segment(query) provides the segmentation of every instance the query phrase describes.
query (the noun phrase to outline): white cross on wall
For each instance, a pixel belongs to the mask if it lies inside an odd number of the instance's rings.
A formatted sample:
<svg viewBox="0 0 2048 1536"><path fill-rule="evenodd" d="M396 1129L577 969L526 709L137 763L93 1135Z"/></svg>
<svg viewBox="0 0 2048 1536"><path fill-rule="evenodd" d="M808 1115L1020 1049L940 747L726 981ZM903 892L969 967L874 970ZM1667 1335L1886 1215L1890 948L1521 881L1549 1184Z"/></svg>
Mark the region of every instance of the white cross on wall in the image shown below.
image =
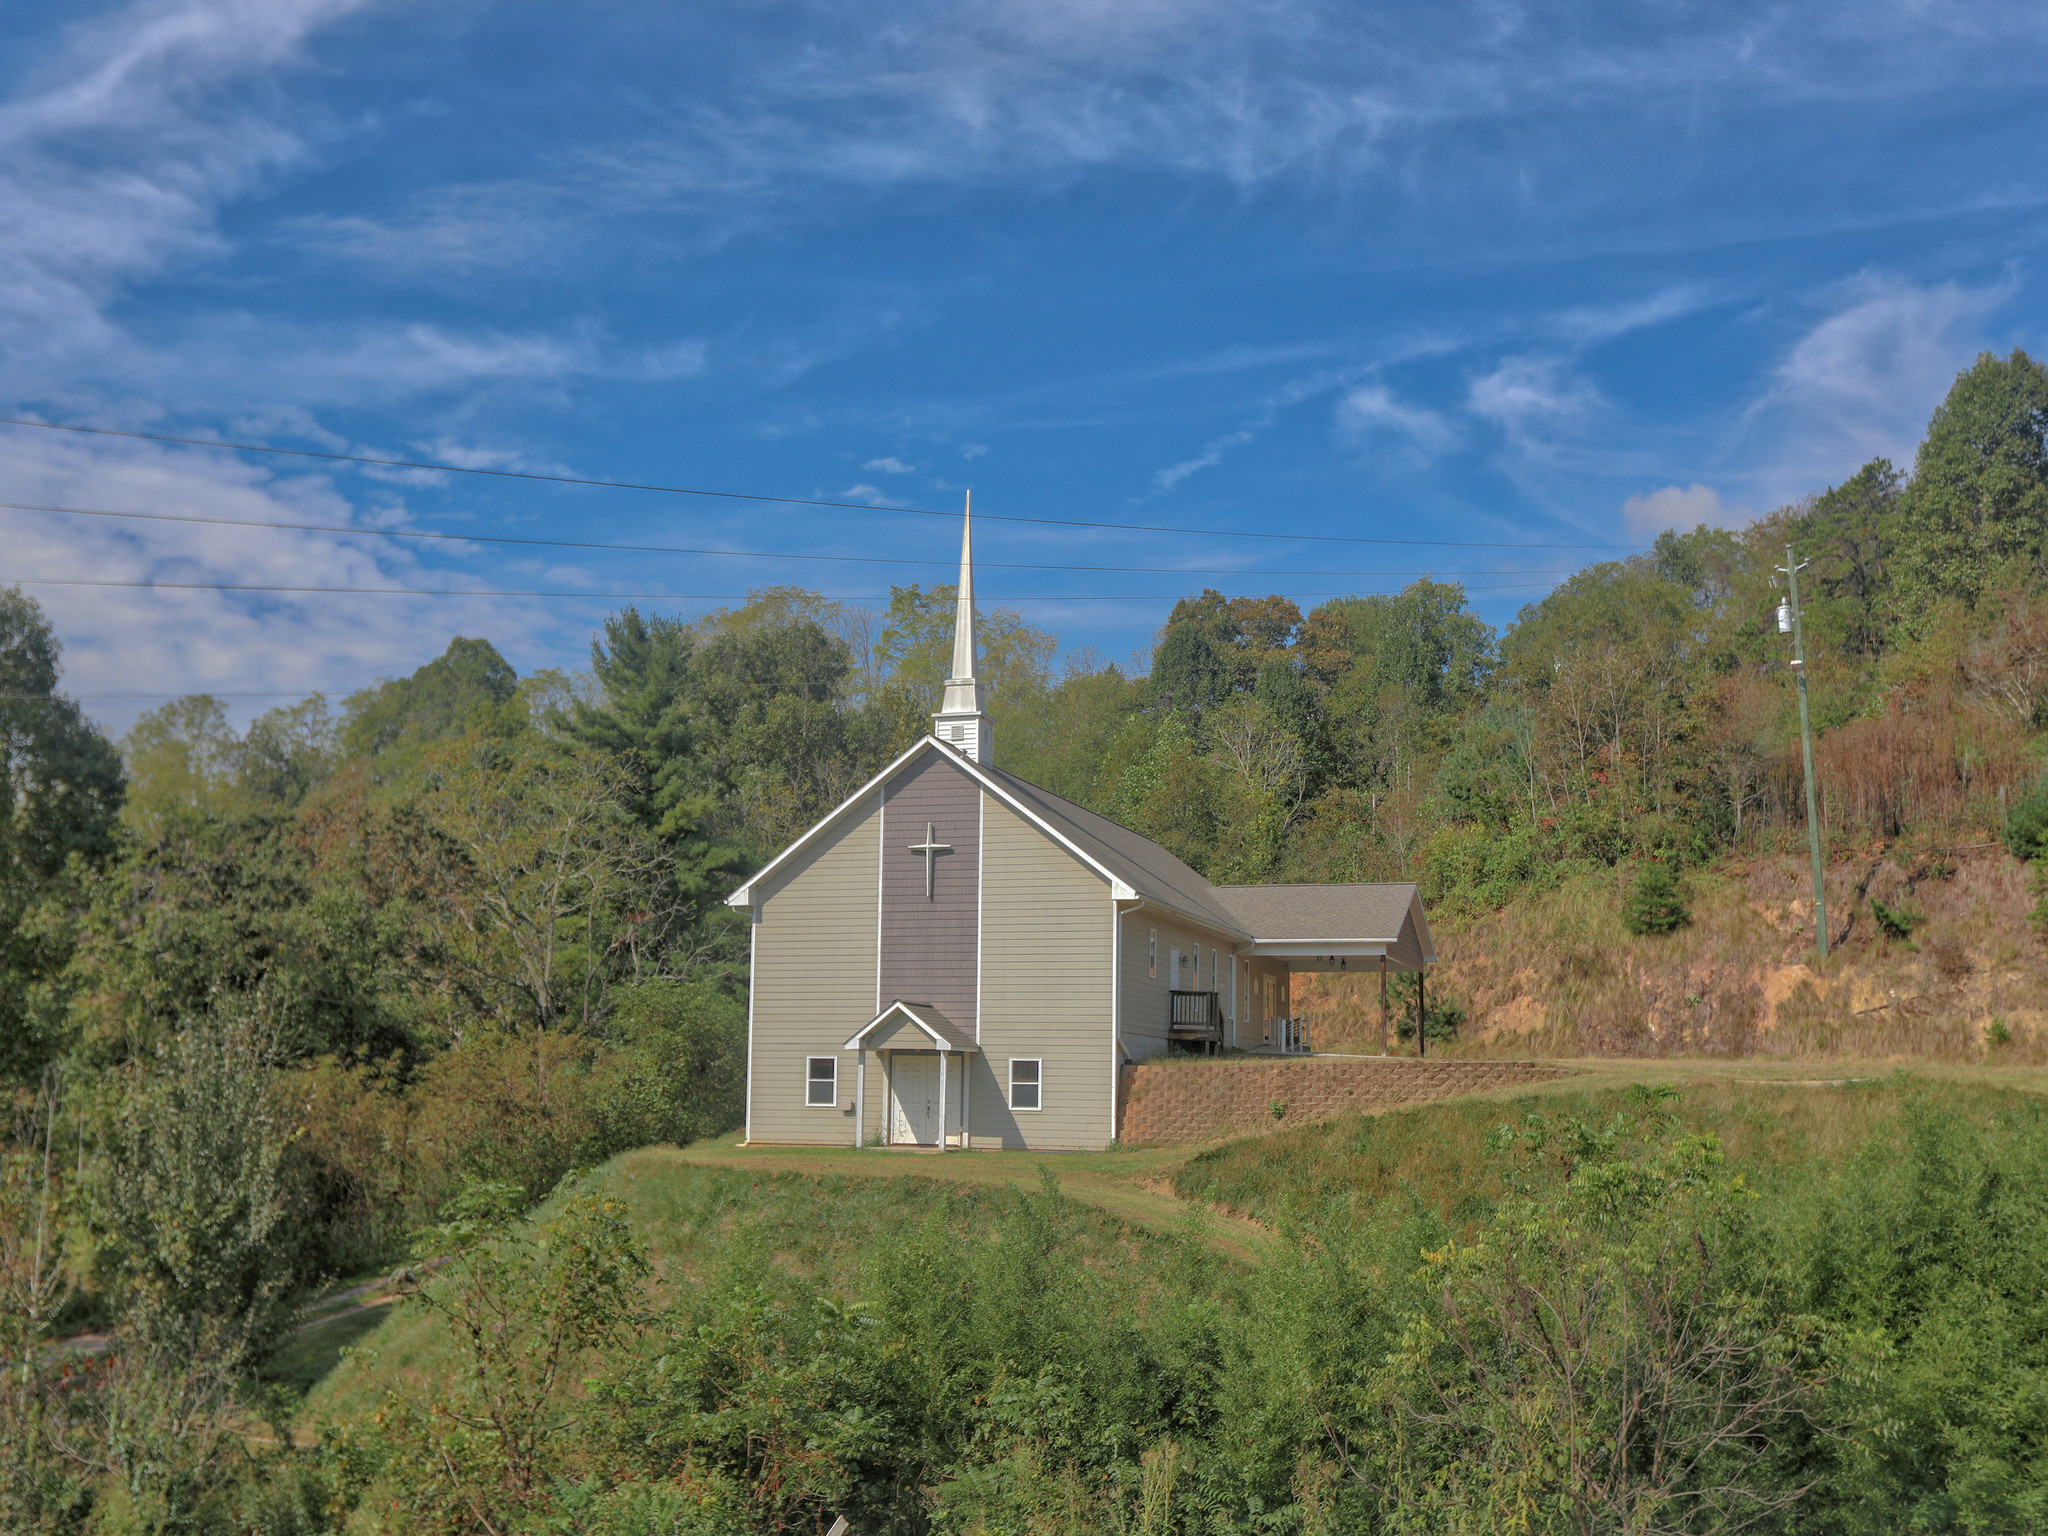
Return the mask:
<svg viewBox="0 0 2048 1536"><path fill-rule="evenodd" d="M909 846L909 851L924 854L926 866L927 900L935 898L935 858L939 854L953 851L952 845L940 844L935 841L935 826L928 821L924 843Z"/></svg>

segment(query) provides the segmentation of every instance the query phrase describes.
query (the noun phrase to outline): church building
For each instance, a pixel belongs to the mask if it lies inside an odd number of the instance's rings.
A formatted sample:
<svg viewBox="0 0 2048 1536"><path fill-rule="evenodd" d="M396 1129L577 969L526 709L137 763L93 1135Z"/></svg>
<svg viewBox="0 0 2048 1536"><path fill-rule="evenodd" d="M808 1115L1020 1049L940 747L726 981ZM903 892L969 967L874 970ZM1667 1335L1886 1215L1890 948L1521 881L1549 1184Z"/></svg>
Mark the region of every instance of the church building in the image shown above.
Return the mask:
<svg viewBox="0 0 2048 1536"><path fill-rule="evenodd" d="M749 1143L1099 1150L1119 1137L1121 1067L1174 1047L1261 1052L1300 1050L1300 1026L1289 1017L1289 974L1303 970L1369 975L1421 971L1436 955L1414 884L1216 886L1155 842L1000 769L976 665L970 524L964 527L953 660L933 729L727 898L752 918L746 1137Z"/></svg>

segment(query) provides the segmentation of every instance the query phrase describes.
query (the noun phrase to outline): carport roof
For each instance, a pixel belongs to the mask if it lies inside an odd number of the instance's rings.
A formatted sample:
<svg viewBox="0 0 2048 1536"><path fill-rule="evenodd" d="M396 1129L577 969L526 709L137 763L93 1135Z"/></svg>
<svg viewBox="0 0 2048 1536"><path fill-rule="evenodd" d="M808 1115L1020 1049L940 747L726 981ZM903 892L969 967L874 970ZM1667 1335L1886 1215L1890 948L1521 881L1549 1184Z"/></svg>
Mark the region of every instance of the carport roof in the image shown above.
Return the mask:
<svg viewBox="0 0 2048 1536"><path fill-rule="evenodd" d="M1235 885L1213 886L1214 894L1253 937L1255 944L1385 945L1390 959L1407 969L1416 961L1433 957L1433 946L1421 909L1418 888L1412 881L1378 883Z"/></svg>

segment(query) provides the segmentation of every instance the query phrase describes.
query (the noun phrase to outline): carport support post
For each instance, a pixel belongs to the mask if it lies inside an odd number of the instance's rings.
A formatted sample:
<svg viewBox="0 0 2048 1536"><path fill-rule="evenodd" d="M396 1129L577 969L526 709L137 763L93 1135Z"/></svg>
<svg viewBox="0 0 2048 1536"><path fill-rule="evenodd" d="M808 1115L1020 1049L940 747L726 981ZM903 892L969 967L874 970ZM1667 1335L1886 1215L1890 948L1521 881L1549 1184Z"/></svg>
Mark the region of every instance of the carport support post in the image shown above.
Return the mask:
<svg viewBox="0 0 2048 1536"><path fill-rule="evenodd" d="M1387 986L1387 961L1384 952L1380 957L1379 967L1380 1055L1384 1057L1389 1054L1389 1010Z"/></svg>

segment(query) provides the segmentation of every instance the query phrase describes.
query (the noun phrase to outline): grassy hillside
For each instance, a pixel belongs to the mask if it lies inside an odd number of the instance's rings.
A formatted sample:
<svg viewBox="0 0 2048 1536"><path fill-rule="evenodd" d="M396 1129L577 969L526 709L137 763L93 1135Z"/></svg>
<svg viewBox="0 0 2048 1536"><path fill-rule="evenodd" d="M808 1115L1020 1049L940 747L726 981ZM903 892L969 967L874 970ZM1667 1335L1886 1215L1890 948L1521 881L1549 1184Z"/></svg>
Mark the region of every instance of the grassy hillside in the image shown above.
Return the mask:
<svg viewBox="0 0 2048 1536"><path fill-rule="evenodd" d="M1641 1101L1637 1085L1576 1088L1564 1083L1540 1094L1451 1100L1373 1116L1356 1116L1209 1149L1190 1157L1174 1173L1175 1192L1271 1226L1320 1229L1382 1225L1420 1209L1467 1233L1490 1216L1505 1192L1508 1165L1488 1147L1500 1128L1531 1116L1604 1125ZM1896 1136L1909 1107L1973 1125L2048 1125L2048 1101L2035 1089L1898 1072L1865 1078L1794 1082L1724 1077L1680 1080L1667 1111L1685 1131L1715 1136L1731 1168L1764 1192L1799 1187L1838 1170L1874 1141Z"/></svg>
<svg viewBox="0 0 2048 1536"><path fill-rule="evenodd" d="M613 1159L584 1181L581 1190L620 1203L651 1264L648 1295L656 1303L753 1284L813 1289L850 1300L859 1298L877 1260L919 1241L961 1243L999 1231L1028 1205L1036 1169L1026 1164L1007 1169L1015 1182L968 1182L945 1178L807 1174L778 1170L771 1164L747 1170L689 1161L670 1148L649 1148ZM390 1389L427 1390L457 1366L456 1344L444 1322L414 1306L400 1306L343 1357L310 1389L301 1418L306 1426L356 1422L377 1409ZM1059 1242L1080 1261L1109 1271L1140 1267L1171 1273L1184 1263L1181 1240L1146 1225L1122 1221L1082 1201L1063 1206ZM536 1211L531 1221L542 1224L563 1204L560 1194Z"/></svg>
<svg viewBox="0 0 2048 1536"><path fill-rule="evenodd" d="M1829 1080L1764 1067L1645 1063L1534 1093L1448 1101L1191 1152L1066 1158L650 1149L621 1157L453 1260L431 1283L437 1304L404 1303L312 1389L299 1422L323 1441L296 1475L355 1533L448 1531L574 1529L606 1536L727 1536L821 1526L843 1511L864 1531L1392 1531L1419 1508L1494 1530L1525 1500L1575 1497L1546 1471L1601 1451L1604 1415L1628 1382L1661 1372L1706 1407L1645 1423L1679 1462L1692 1436L1736 1434L1706 1481L1670 1486L1628 1471L1600 1507L1675 1499L1699 1513L1671 1528L1710 1530L1763 1509L1785 1530L2019 1529L2048 1507L2035 1374L2048 1366L2048 1098L1962 1067ZM1547 1307L1578 1319L1585 1349L1517 1334ZM561 1371L539 1369L556 1338L569 1341ZM1247 1217L1268 1235L1236 1240Z"/></svg>
<svg viewBox="0 0 2048 1536"><path fill-rule="evenodd" d="M1803 857L1731 859L1686 878L1691 923L1670 935L1631 936L1620 923L1625 868L1523 894L1500 911L1438 924L1440 963L1430 980L1439 997L1462 1004L1466 1017L1454 1053L1498 1055L1703 1055L2040 1063L2048 1060L2048 950L2031 923L2030 870L2001 851L1925 852L1878 848L1832 864L1827 878L1831 955L1825 970L1814 964L1811 874ZM1377 988L1370 980L1303 978L1297 979L1296 1004L1317 1019L1319 1049L1378 1049Z"/></svg>

